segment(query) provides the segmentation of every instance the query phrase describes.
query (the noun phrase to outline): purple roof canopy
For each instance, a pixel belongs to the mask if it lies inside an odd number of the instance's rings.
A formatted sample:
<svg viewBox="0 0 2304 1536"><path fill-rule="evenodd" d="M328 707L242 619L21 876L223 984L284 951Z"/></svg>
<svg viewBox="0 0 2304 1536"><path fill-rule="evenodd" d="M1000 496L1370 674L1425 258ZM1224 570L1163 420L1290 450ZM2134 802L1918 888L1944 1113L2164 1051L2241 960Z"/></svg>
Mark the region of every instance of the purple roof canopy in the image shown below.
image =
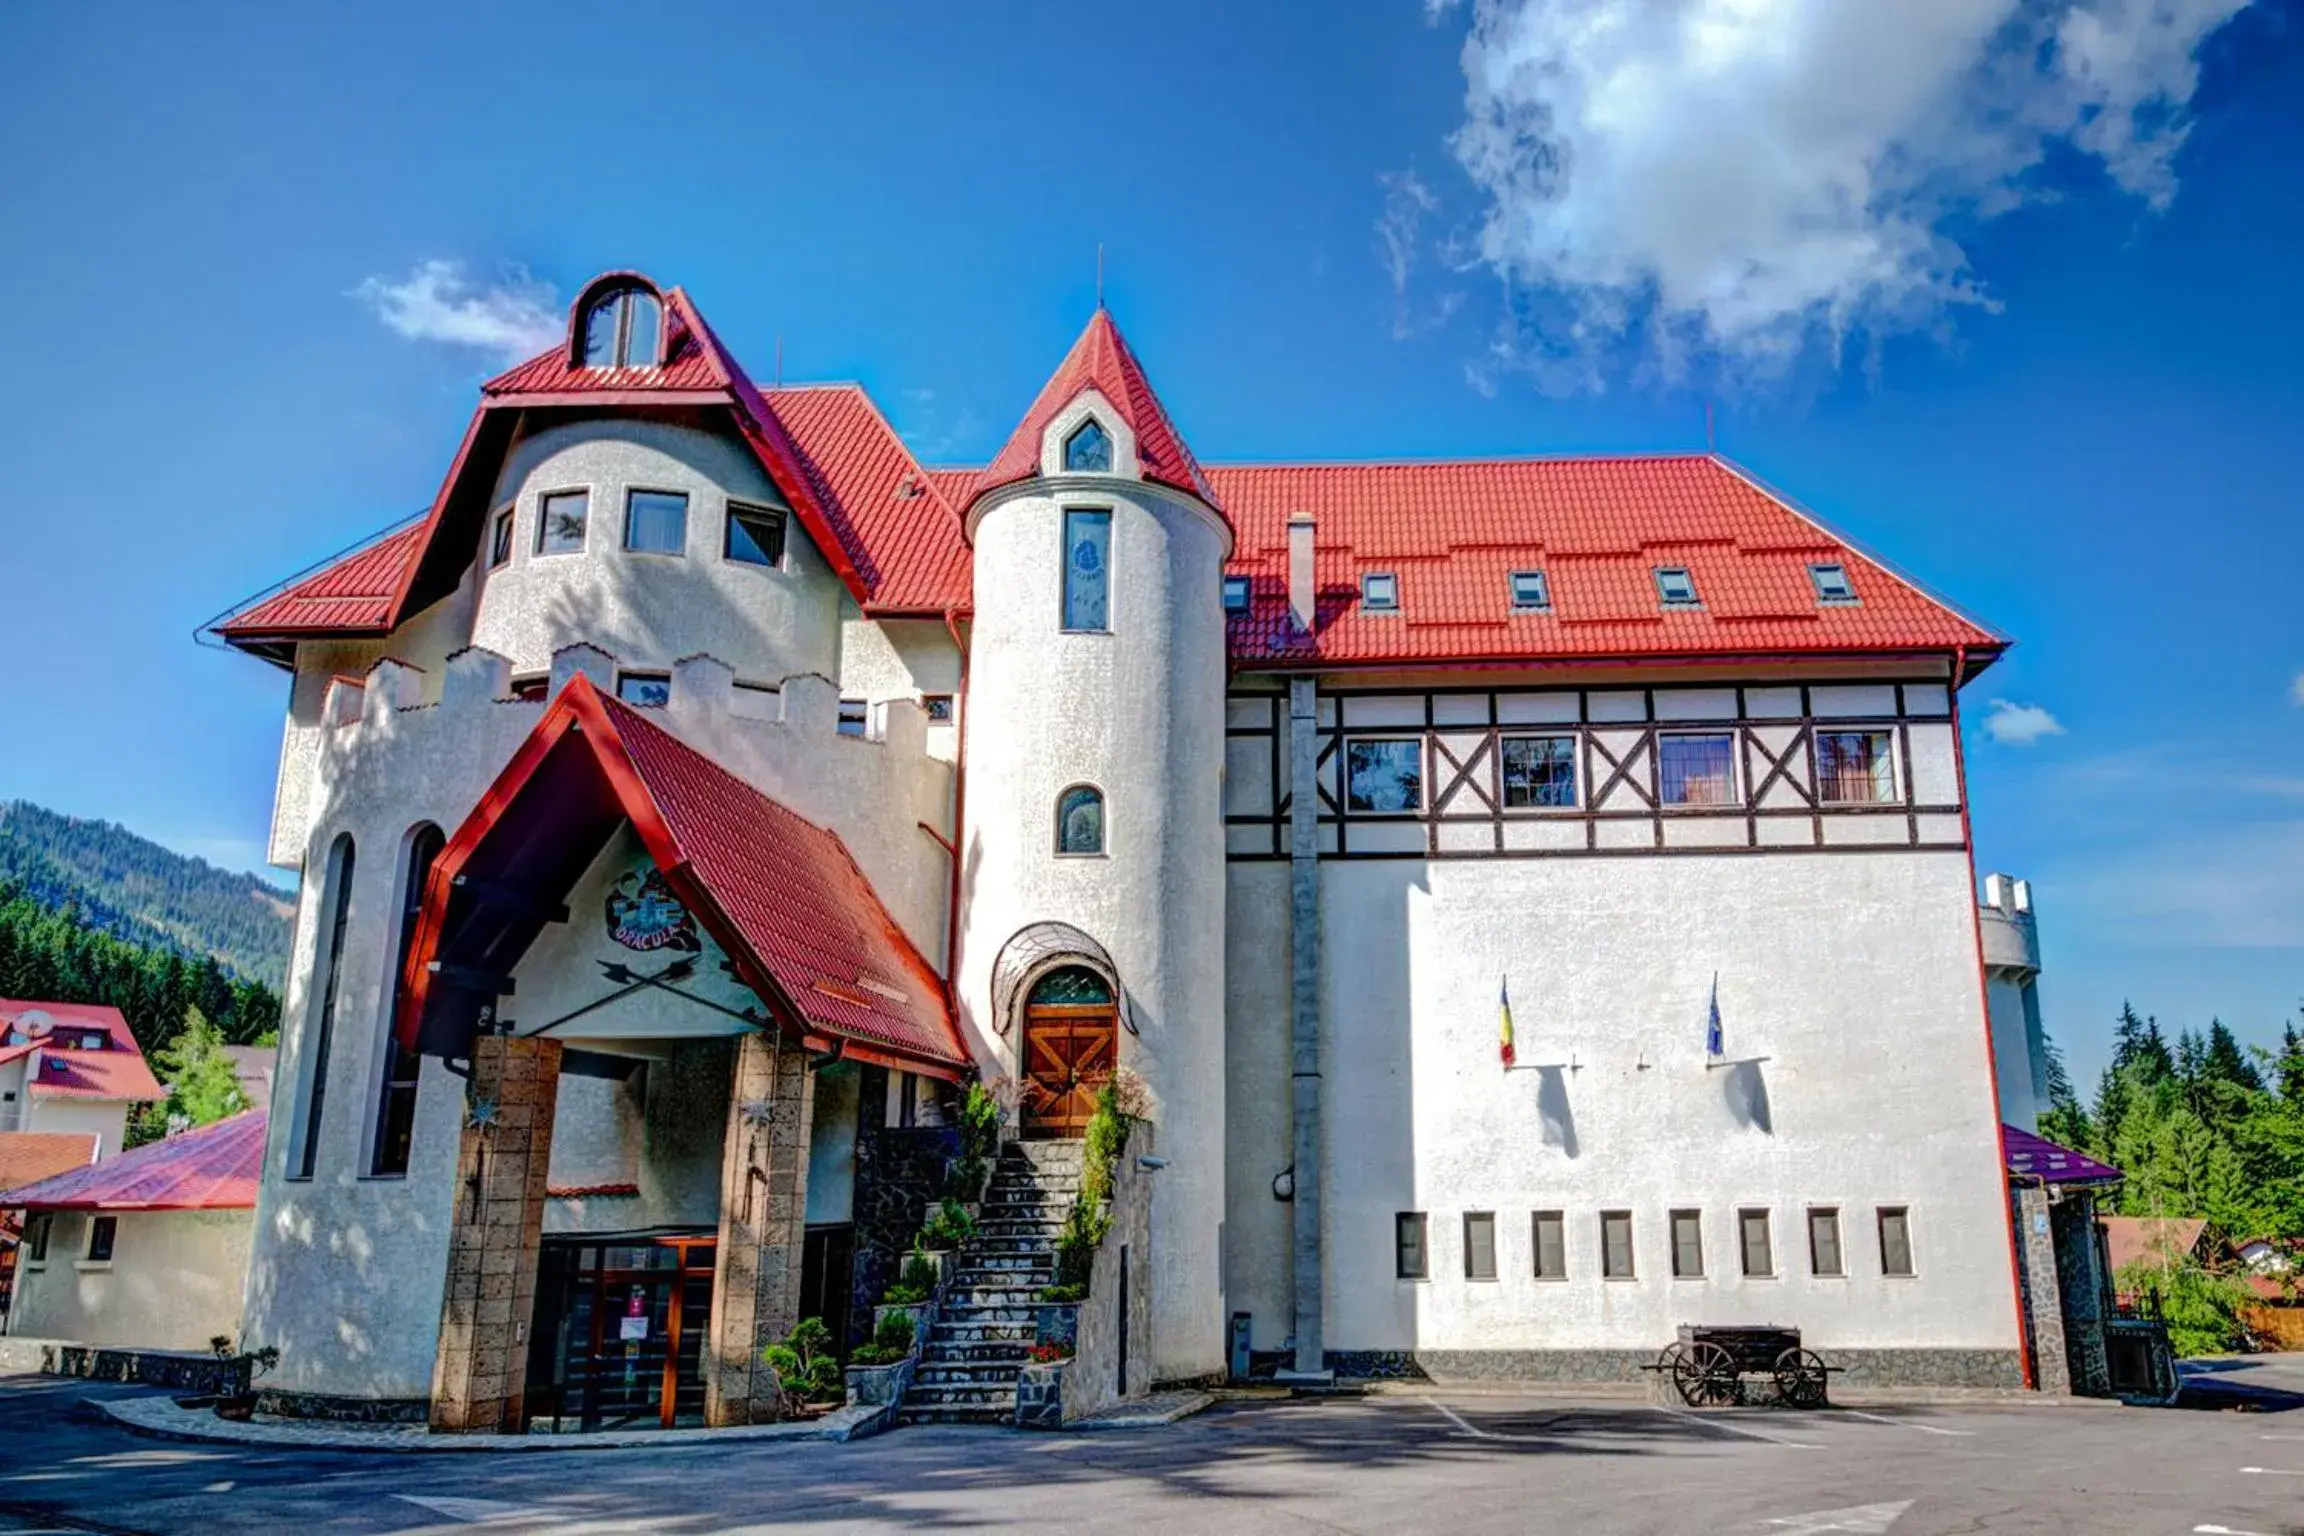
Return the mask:
<svg viewBox="0 0 2304 1536"><path fill-rule="evenodd" d="M2120 1170L2014 1126L2003 1124L2001 1128L2004 1163L2009 1173L2037 1179L2047 1184L2066 1185L2116 1183L2125 1177Z"/></svg>

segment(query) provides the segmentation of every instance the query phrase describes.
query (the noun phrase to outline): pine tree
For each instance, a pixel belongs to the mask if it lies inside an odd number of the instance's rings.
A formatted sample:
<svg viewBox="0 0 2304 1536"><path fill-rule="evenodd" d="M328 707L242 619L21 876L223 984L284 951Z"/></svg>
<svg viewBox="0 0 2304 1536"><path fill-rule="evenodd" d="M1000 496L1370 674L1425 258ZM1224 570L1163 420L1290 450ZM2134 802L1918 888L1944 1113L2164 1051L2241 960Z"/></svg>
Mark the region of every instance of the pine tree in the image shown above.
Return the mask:
<svg viewBox="0 0 2304 1536"><path fill-rule="evenodd" d="M2260 1093L2266 1087L2263 1078L2228 1028L2218 1020L2212 1020L2204 1049L2201 1070L2204 1078Z"/></svg>
<svg viewBox="0 0 2304 1536"><path fill-rule="evenodd" d="M2084 1150L2095 1142L2096 1128L2079 1100L2062 1052L2043 1029L2042 1040L2048 1107L2038 1116L2040 1134L2062 1145Z"/></svg>
<svg viewBox="0 0 2304 1536"><path fill-rule="evenodd" d="M170 1092L163 1108L168 1125L190 1127L212 1123L249 1108L249 1100L239 1085L231 1057L225 1052L222 1032L196 1007L190 1008L174 1041L159 1052L156 1059Z"/></svg>

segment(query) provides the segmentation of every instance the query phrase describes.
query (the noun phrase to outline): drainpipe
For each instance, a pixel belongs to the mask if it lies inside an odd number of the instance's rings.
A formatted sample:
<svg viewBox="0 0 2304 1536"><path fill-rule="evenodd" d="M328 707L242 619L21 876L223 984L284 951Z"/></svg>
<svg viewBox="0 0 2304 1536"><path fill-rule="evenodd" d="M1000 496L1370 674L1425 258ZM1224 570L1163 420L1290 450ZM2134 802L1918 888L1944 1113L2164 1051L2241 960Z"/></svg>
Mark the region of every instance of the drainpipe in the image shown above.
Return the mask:
<svg viewBox="0 0 2304 1536"><path fill-rule="evenodd" d="M1326 1383L1334 1378L1325 1366L1323 1302L1321 1064L1320 1059L1317 679L1305 674L1289 681L1292 1146L1294 1163L1291 1248L1293 1361L1278 1377L1287 1382ZM1288 527L1290 613L1293 628L1307 636L1313 629L1316 591L1313 556L1314 521L1309 514L1292 514Z"/></svg>

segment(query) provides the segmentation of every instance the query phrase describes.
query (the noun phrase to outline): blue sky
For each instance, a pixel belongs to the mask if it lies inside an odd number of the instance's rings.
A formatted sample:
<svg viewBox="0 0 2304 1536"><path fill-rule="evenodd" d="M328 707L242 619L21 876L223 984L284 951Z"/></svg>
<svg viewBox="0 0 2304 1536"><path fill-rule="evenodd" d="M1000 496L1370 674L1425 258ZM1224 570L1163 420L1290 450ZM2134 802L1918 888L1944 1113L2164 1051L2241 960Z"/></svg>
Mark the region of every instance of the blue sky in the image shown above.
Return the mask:
<svg viewBox="0 0 2304 1536"><path fill-rule="evenodd" d="M1071 3L882 8L690 4L649 28L618 6L11 6L0 12L0 286L11 294L0 420L8 556L0 589L0 793L107 818L234 866L260 856L285 690L280 673L191 643L214 612L429 501L497 349L454 338L516 336L595 270L631 264L685 285L756 373L862 379L927 457L964 462L991 452L1087 316L1102 241L1112 303L1197 452L1212 459L1693 449L1713 399L1722 449L2019 642L1966 699L1980 860L2033 878L2042 914L2049 1027L2090 1077L2118 1003L2266 1040L2304 995L2304 529L2295 477L2304 314L2293 272L2304 225L2304 11L2292 0L1938 0L1891 15L1813 0L1504 0L1293 7L1177 3L1160 11Z"/></svg>

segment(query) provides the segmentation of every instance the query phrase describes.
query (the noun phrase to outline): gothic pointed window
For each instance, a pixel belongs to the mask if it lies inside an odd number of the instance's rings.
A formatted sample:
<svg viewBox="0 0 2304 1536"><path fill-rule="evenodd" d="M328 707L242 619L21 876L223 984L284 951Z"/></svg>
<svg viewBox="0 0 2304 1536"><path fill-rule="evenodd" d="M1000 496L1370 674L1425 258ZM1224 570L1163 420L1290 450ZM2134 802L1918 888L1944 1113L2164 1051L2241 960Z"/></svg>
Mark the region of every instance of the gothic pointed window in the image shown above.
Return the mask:
<svg viewBox="0 0 2304 1536"><path fill-rule="evenodd" d="M1091 417L1066 438L1064 445L1064 468L1067 473L1103 473L1112 471L1113 440L1100 423Z"/></svg>
<svg viewBox="0 0 2304 1536"><path fill-rule="evenodd" d="M637 285L609 289L595 297L584 313L582 331L582 363L587 368L658 367L661 326L661 304L654 294Z"/></svg>
<svg viewBox="0 0 2304 1536"><path fill-rule="evenodd" d="M1082 785L1066 789L1058 800L1057 852L1061 855L1099 855L1105 852L1104 797L1093 787Z"/></svg>

